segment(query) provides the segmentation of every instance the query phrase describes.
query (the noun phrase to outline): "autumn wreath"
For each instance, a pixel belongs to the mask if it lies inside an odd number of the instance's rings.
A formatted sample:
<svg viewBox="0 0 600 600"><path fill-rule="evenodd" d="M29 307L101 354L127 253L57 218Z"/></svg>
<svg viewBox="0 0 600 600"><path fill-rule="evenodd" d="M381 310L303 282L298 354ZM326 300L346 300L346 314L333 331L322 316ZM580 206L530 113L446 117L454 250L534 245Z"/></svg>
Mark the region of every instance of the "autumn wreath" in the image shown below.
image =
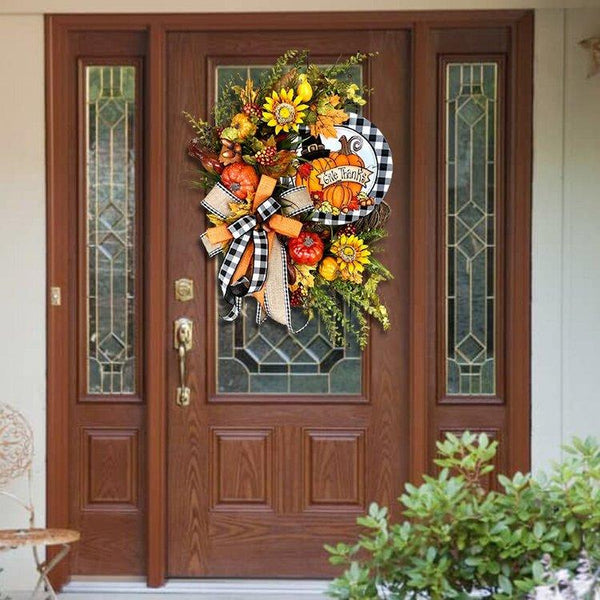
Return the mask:
<svg viewBox="0 0 600 600"><path fill-rule="evenodd" d="M210 256L224 254L218 270L219 289L230 309L224 319L235 320L240 313L244 297L253 296L257 301L257 322L269 317L293 330L291 307L303 309L308 318L321 317L333 344L343 344L347 332L354 334L363 348L367 344L370 315L386 329L389 325L388 313L378 294L378 285L393 276L375 256L377 242L385 237L389 207L382 201L391 181L392 159L387 141L371 122L358 115L369 91L350 80L351 69L369 57L360 53L326 68L309 62L307 51L289 50L258 81L230 81L222 91L214 111L214 125L185 113L195 133L187 152L201 164L195 182L207 192L202 204L212 226L200 237Z"/></svg>

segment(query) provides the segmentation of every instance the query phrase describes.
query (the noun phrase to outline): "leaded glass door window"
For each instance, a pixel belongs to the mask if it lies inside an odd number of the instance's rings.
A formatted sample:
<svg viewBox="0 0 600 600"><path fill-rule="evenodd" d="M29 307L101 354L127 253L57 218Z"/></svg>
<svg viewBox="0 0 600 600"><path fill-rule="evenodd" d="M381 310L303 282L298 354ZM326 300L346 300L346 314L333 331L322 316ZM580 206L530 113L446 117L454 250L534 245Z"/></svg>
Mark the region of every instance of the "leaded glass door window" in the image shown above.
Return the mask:
<svg viewBox="0 0 600 600"><path fill-rule="evenodd" d="M115 396L136 394L139 390L137 385L136 365L139 360L138 319L138 228L136 155L138 135L138 113L136 103L138 69L134 65L124 64L85 65L83 72L85 89L85 152L86 174L85 182L86 216L85 243L86 247L87 373L86 393L93 396L106 395Z"/></svg>
<svg viewBox="0 0 600 600"><path fill-rule="evenodd" d="M341 347L332 346L324 326L318 319L313 319L299 334L291 334L281 325L268 321L259 327L255 323L254 315L255 311L254 300L247 298L243 312L236 322L230 323L218 319L216 323L217 349L217 394L267 394L358 395L362 393L363 365L362 354L356 343L350 339ZM249 77L259 86L261 75L265 72L266 66L254 65L250 66L220 66L215 68L216 94L220 93L228 82L234 80L241 84ZM355 66L351 80L362 86L362 66ZM301 310L294 309L296 322L301 325L306 321ZM217 301L220 314L226 314L227 309L223 304L217 291Z"/></svg>
<svg viewBox="0 0 600 600"><path fill-rule="evenodd" d="M448 397L494 398L497 393L497 358L498 280L499 276L497 242L498 237L499 107L499 61L458 61L448 60L443 63L444 139L444 174L445 186L443 191L444 235L444 280L445 372L444 395Z"/></svg>

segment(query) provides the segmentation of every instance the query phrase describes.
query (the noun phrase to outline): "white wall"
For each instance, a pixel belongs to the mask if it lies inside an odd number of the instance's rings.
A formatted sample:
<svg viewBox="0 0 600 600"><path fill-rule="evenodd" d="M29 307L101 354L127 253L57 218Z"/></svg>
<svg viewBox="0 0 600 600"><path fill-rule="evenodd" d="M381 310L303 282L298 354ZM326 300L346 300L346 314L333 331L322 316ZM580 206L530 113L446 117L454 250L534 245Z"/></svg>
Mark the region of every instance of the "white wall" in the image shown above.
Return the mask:
<svg viewBox="0 0 600 600"><path fill-rule="evenodd" d="M600 76L586 79L589 57L578 45L579 40L600 35L600 8L573 10L545 10L536 12L534 130L533 306L533 390L532 447L534 468L561 457L560 445L568 442L575 435L600 435L600 404L597 391L598 358L600 354L600 163Z"/></svg>
<svg viewBox="0 0 600 600"><path fill-rule="evenodd" d="M592 35L600 36L600 10L587 10L567 13L565 41L565 122L564 169L563 303L563 435L566 440L573 435L593 434L600 436L600 396L598 388L598 359L600 355L600 88L600 77L585 80L587 65L581 61L581 49L577 47L577 42Z"/></svg>
<svg viewBox="0 0 600 600"><path fill-rule="evenodd" d="M562 436L562 284L563 193L564 91L564 26L565 14L563 10L537 11L535 22L535 70L534 109L533 230L532 240L533 256L533 275L532 298L533 307L532 366L533 393L532 426L534 464L539 465L551 459L559 459Z"/></svg>
<svg viewBox="0 0 600 600"><path fill-rule="evenodd" d="M576 44L581 38L600 34L600 0L581 0L577 4L597 8L560 10L567 0L376 0L378 9L536 7L536 29L534 159L533 308L533 454L535 468L560 455L559 444L574 434L600 433L600 402L595 392L600 344L600 98L600 77L586 80L587 56ZM21 407L34 426L37 449L35 468L36 504L43 524L45 423L45 270L44 151L43 12L82 11L82 0L3 0L0 6L0 250L0 379L4 400ZM199 3L195 0L96 0L85 3L86 11L194 11L223 10L223 5ZM30 555L24 552L0 555L0 589L27 589L33 578ZM230 0L227 10L257 10L266 7L267 1ZM21 524L18 511L8 510L0 502L0 528ZM306 0L303 9L320 9L322 0ZM360 8L364 0L348 0L342 8Z"/></svg>
<svg viewBox="0 0 600 600"><path fill-rule="evenodd" d="M0 402L7 402L21 409L33 426L36 448L35 465L35 502L38 512L38 522L44 524L45 488L45 267L45 191L43 17L39 16L0 16L0 142L0 380L2 388ZM31 550L0 554L0 566L5 572L0 574L0 590L32 585ZM27 524L23 509L7 510L7 500L0 498L0 527L18 527ZM14 491L25 492L25 486Z"/></svg>

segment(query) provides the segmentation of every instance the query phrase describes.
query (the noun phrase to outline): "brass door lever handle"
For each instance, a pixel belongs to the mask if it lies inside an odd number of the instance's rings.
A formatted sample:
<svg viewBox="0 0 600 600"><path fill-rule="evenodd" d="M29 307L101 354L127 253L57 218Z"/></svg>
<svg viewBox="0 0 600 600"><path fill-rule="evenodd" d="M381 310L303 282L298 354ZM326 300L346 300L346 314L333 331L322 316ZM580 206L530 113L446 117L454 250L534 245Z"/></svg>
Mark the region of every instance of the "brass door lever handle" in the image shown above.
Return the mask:
<svg viewBox="0 0 600 600"><path fill-rule="evenodd" d="M187 372L186 367L187 355L193 346L193 323L191 319L183 317L178 319L174 323L174 348L178 351L179 371L179 381L180 385L177 389L177 394L176 401L178 406L184 407L190 404L191 391L187 384Z"/></svg>

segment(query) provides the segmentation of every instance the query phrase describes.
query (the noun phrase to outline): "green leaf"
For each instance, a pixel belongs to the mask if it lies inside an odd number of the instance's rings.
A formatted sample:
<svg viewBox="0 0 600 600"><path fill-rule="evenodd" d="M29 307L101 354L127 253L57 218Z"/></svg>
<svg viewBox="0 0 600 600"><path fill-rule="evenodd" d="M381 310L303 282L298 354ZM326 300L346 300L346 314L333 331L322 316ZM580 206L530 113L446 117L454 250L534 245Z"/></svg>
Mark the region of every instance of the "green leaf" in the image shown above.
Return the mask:
<svg viewBox="0 0 600 600"><path fill-rule="evenodd" d="M540 561L535 561L532 566L532 571L534 579L537 583L542 583L544 579L545 571L543 566Z"/></svg>
<svg viewBox="0 0 600 600"><path fill-rule="evenodd" d="M575 518L570 518L567 522L565 526L565 529L568 535L572 535L575 530L577 526L578 522Z"/></svg>
<svg viewBox="0 0 600 600"><path fill-rule="evenodd" d="M542 538L544 534L546 529L545 525L541 522L540 521L536 521L534 525L533 530L534 537L538 540Z"/></svg>
<svg viewBox="0 0 600 600"><path fill-rule="evenodd" d="M500 588L502 592L510 596L513 591L513 586L511 581L507 577L503 575L498 575L498 583Z"/></svg>
<svg viewBox="0 0 600 600"><path fill-rule="evenodd" d="M573 512L579 515L584 515L586 516L591 514L593 510L592 507L586 504L580 504L578 505L573 507Z"/></svg>

